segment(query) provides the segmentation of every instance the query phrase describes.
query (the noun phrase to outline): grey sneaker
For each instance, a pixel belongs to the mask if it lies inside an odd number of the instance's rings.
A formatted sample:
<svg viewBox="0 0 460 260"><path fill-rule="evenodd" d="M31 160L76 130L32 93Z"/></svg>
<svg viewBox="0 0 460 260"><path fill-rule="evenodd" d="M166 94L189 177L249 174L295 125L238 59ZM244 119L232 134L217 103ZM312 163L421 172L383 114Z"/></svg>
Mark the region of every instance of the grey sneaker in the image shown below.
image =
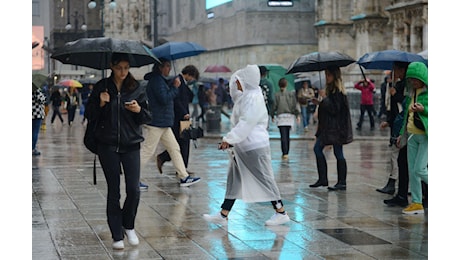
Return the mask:
<svg viewBox="0 0 460 260"><path fill-rule="evenodd" d="M283 214L279 213L275 213L270 219L265 222L265 225L269 226L280 225L284 224L290 221L290 219L287 213Z"/></svg>

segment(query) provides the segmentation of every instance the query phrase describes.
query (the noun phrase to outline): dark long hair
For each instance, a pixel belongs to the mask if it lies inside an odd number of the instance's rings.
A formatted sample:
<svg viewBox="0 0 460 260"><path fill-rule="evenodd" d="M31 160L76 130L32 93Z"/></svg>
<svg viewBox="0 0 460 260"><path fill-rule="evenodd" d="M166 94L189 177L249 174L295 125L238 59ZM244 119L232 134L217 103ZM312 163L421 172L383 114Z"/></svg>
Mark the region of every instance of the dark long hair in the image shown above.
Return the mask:
<svg viewBox="0 0 460 260"><path fill-rule="evenodd" d="M124 80L122 86L122 88L126 88L131 91L132 90L137 87L137 82L135 78L132 75L129 71L127 76ZM112 65L116 65L123 61L130 63L129 55L124 53L113 53L111 59L111 63Z"/></svg>

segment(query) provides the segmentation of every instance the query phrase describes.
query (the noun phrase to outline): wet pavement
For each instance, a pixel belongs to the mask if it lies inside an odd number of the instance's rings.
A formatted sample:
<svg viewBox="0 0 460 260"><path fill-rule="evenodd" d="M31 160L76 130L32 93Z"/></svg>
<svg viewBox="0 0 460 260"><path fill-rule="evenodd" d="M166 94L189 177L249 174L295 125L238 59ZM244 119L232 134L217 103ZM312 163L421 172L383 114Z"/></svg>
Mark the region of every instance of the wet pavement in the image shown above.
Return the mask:
<svg viewBox="0 0 460 260"><path fill-rule="evenodd" d="M388 150L388 130L369 130L369 123L365 122L361 132L354 130L355 141L343 148L348 166L347 191L328 191L326 187L312 188L307 186L317 180L316 165L313 149L314 142L313 127L305 134L301 128L292 131L289 160L282 161L278 129L274 125L270 126L273 167L285 207L291 219L290 223L280 226L268 227L263 224L274 213L270 203L246 203L238 200L229 216L228 226L206 223L201 214L218 212L225 193L228 156L226 152L217 150L217 143L229 127L228 119L223 115L219 132L205 132L205 138L197 140L197 148L191 148L189 170L202 178L201 182L186 188L179 187L172 164L167 162L163 168L164 174L159 174L153 159L148 165L148 169L141 174L142 181L149 185L148 191L142 192L135 228L141 243L136 247L129 246L125 238L125 250L115 252L111 247L112 240L106 220L106 186L102 170L97 161L97 185L93 184L93 155L87 151L82 142L84 127L80 122L81 118L77 115L74 125L61 124L58 120L52 126L48 120L46 130L41 130L37 147L43 154L32 158L32 259L290 259L428 259L428 208L422 216L408 216L401 213L402 207L387 207L382 200L392 197L375 191L387 182ZM329 185L335 185L337 178L335 160L332 150L327 150ZM358 115L352 112L355 126Z"/></svg>

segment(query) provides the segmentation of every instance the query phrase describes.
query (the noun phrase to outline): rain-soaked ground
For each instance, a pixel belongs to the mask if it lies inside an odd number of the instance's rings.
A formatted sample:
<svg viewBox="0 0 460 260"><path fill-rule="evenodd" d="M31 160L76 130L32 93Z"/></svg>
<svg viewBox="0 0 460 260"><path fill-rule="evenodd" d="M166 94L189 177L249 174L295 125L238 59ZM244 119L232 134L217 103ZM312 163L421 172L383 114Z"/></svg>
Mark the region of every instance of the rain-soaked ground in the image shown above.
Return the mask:
<svg viewBox="0 0 460 260"><path fill-rule="evenodd" d="M201 182L186 188L179 187L172 164L166 162L163 175L159 174L154 159L148 164L148 170L141 173L141 180L150 186L147 192L142 192L135 228L141 243L136 247L131 247L125 239L125 250L115 252L111 247L112 240L106 220L106 186L101 167L97 162L97 184L93 186L93 155L86 150L82 143L83 126L78 115L73 125L61 124L57 119L53 126L48 122L46 130L41 131L37 147L43 154L32 158L32 259L254 259L428 259L428 208L423 216L408 216L401 213L402 207L387 207L382 201L392 196L376 192L376 188L381 188L387 182L388 150L388 131L377 130L369 131L369 123L365 122L361 133L354 130L355 141L343 148L348 165L347 191L329 192L326 187L312 189L308 185L317 180L315 157L312 150L314 142L312 130L306 134L301 130L293 130L288 162L282 161L279 136L276 126L270 126L273 167L285 207L292 221L282 226L268 227L263 224L273 213L270 203L247 203L237 201L229 217L228 226L207 223L201 216L205 213L214 213L218 211L225 192L228 157L226 152L217 150L218 137L229 128L228 119L222 115L221 132L205 132L206 138L198 140L196 150L192 145L189 170L202 178ZM335 159L331 150L327 150L329 177L329 184L334 185L337 179ZM356 112L353 116L354 124L357 118Z"/></svg>

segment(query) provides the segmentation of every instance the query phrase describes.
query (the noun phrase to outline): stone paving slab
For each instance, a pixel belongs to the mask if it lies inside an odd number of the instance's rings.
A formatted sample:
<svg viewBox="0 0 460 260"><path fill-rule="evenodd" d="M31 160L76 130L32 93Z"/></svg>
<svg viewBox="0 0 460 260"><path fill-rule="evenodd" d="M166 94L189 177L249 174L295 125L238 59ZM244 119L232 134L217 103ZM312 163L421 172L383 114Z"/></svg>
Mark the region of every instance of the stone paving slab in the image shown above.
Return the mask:
<svg viewBox="0 0 460 260"><path fill-rule="evenodd" d="M72 126L58 124L48 125L46 131L41 131L38 143L42 155L32 158L32 259L269 259L428 259L428 210L421 216L406 216L401 213L402 208L384 206L383 201L391 196L374 191L386 183L388 133L378 130L364 134L356 135L355 141L345 146L344 150L348 165L347 191L329 192L326 187L313 189L307 186L317 180L316 165L312 149L314 143L313 132L294 132L288 161L281 160L281 150L276 127L270 126L273 169L287 210L292 221L286 225L275 227L268 227L263 224L273 213L270 203L248 203L237 201L229 217L228 227L205 222L201 214L218 212L225 191L228 156L225 152L216 150L218 140L229 126L228 121L222 120L222 132L208 135L197 142L197 148L191 148L189 169L202 178L201 182L186 188L179 187L172 164L166 162L163 175L158 173L154 160L148 163L147 168L141 175L142 181L150 186L147 192L142 192L136 224L140 245L134 248L125 243L125 250L120 252L112 250L110 233L105 216L106 184L99 164L97 164L97 184L93 186L92 167L93 156L88 153L81 142L84 127L77 123ZM329 181L332 186L337 180L335 159L331 150L325 150L328 159ZM356 237L349 240L341 240L321 230L354 230ZM364 236L376 238L372 241L363 240ZM375 240L388 243L375 244Z"/></svg>

